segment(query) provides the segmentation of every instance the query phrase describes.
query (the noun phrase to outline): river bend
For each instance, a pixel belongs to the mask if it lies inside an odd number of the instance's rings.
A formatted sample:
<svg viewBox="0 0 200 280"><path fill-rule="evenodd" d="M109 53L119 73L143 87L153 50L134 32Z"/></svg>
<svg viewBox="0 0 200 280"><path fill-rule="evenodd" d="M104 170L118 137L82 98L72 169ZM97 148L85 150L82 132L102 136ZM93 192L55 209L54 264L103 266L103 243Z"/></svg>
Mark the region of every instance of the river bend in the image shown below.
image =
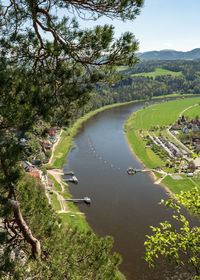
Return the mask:
<svg viewBox="0 0 200 280"><path fill-rule="evenodd" d="M133 176L129 176L126 171L129 166L141 168L141 164L131 153L124 134L123 129L124 122L132 112L136 111L142 107L144 103L137 103L113 108L102 112L96 115L83 124L83 127L75 139L74 146L69 153L67 157L68 161L64 168L66 170L73 170L78 178L80 183L77 185L70 184L70 191L74 197L81 198L87 196L91 198L92 202L91 206L82 205L78 208L86 214L87 220L92 229L100 236L110 235L114 237L114 250L120 253L124 259L119 269L124 273L128 280L150 280L173 279L169 278L172 271L167 271L166 267L160 265L158 269L151 271L143 259L145 235L151 232L149 228L150 225L156 225L160 222L170 218L170 212L157 203L162 199L167 199L166 191L158 185L153 184L153 181L149 175L144 173L139 173Z"/></svg>

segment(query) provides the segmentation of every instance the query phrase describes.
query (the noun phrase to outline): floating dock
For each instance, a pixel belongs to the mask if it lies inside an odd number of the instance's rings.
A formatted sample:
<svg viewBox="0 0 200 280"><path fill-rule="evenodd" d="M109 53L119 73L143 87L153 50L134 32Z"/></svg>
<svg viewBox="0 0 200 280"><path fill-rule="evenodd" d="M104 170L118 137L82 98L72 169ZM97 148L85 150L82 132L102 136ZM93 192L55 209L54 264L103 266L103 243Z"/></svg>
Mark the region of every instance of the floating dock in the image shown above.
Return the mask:
<svg viewBox="0 0 200 280"><path fill-rule="evenodd" d="M63 181L66 182L70 182L76 184L78 184L78 180L76 176L71 176L73 177L66 179L67 178L63 178Z"/></svg>
<svg viewBox="0 0 200 280"><path fill-rule="evenodd" d="M66 171L65 170L64 175L67 175L74 176L74 172L72 171Z"/></svg>
<svg viewBox="0 0 200 280"><path fill-rule="evenodd" d="M131 167L130 166L127 170L127 172L129 175L133 175L139 172L149 172L153 170L151 169L138 169Z"/></svg>
<svg viewBox="0 0 200 280"><path fill-rule="evenodd" d="M65 201L73 202L78 203L82 203L83 202L87 204L91 204L91 199L89 197L85 197L82 199L65 199Z"/></svg>

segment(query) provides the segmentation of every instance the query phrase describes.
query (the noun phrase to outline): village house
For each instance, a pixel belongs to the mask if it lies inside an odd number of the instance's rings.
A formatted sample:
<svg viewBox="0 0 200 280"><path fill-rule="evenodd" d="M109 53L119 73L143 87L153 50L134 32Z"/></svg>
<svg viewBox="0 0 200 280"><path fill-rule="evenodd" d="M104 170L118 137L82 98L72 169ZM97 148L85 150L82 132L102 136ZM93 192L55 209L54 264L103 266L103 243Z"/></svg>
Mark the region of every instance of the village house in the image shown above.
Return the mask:
<svg viewBox="0 0 200 280"><path fill-rule="evenodd" d="M36 178L36 180L40 180L41 179L40 172L38 171L33 171L31 172L27 172L27 175L28 173L31 177L32 176Z"/></svg>
<svg viewBox="0 0 200 280"><path fill-rule="evenodd" d="M51 137L56 137L57 132L57 128L55 127L51 127L48 131L48 135Z"/></svg>
<svg viewBox="0 0 200 280"><path fill-rule="evenodd" d="M40 143L42 147L43 151L50 150L52 146L52 143L50 141L46 140L42 141L41 139Z"/></svg>
<svg viewBox="0 0 200 280"><path fill-rule="evenodd" d="M193 124L197 124L195 125L200 126L200 121L198 120L191 120L192 125Z"/></svg>
<svg viewBox="0 0 200 280"><path fill-rule="evenodd" d="M42 179L41 178L41 171L39 170L29 162L27 161L23 161L21 164L21 165L26 173L29 174L29 175L34 177L38 180Z"/></svg>
<svg viewBox="0 0 200 280"><path fill-rule="evenodd" d="M192 131L194 132L198 132L199 130L199 126L198 128L197 124L193 124L192 127Z"/></svg>
<svg viewBox="0 0 200 280"><path fill-rule="evenodd" d="M39 170L29 162L27 161L23 161L21 164L21 165L23 168L25 172L34 172Z"/></svg>
<svg viewBox="0 0 200 280"><path fill-rule="evenodd" d="M185 126L187 125L183 126L182 131L184 133L189 133L189 130L187 126Z"/></svg>
<svg viewBox="0 0 200 280"><path fill-rule="evenodd" d="M200 147L200 138L193 138L192 140L193 144L196 148L199 147Z"/></svg>
<svg viewBox="0 0 200 280"><path fill-rule="evenodd" d="M181 128L180 127L178 123L174 123L171 127L172 130L176 130Z"/></svg>

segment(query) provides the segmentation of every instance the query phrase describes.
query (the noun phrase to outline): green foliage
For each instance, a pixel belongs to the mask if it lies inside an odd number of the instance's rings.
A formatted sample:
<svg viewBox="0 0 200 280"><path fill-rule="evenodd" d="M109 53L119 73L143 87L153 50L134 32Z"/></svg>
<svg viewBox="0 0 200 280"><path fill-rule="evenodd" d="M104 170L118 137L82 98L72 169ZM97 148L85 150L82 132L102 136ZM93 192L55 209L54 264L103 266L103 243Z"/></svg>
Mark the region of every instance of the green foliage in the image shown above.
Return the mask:
<svg viewBox="0 0 200 280"><path fill-rule="evenodd" d="M46 150L45 152L45 156L48 158L50 158L52 152L50 151L52 150Z"/></svg>
<svg viewBox="0 0 200 280"><path fill-rule="evenodd" d="M177 228L167 221L160 223L159 227L152 227L152 236L146 236L147 239L144 244L146 249L145 259L150 265L150 266L154 267L155 261L159 256L163 256L168 263L175 263L176 265L183 266L183 270L185 271L184 267L189 267L192 272L190 276L193 276L193 279L200 279L200 260L199 256L200 246L200 227L196 226L192 226L186 218L186 217L181 214L181 206L185 207L193 213L199 216L200 212L199 204L200 192L197 187L187 192L182 192L176 196L176 200L170 199L165 202L162 199L161 203L164 203L167 208L172 208L175 212L173 219L178 222Z"/></svg>
<svg viewBox="0 0 200 280"><path fill-rule="evenodd" d="M25 263L21 263L19 259L11 260L6 250L4 256L8 255L1 264L1 280L9 270L11 279L22 279L26 277L41 279L63 279L66 277L69 279L103 279L118 280L123 279L119 276L117 267L121 261L121 257L117 254L109 254L113 244L113 239L110 237L99 238L91 231L87 229L80 231L78 223L71 228L67 222L60 226L60 217L51 209L44 192L43 186L33 178L27 175L23 175L17 187L17 196L21 206L21 210L25 219L35 235L42 242L42 257L40 261L30 259L31 255L30 249L25 242L18 247L26 252L26 256ZM26 268L29 267L30 271Z"/></svg>
<svg viewBox="0 0 200 280"><path fill-rule="evenodd" d="M98 84L95 90L95 94L93 94L89 103L91 108L95 109L95 108L109 104L119 102L127 102L132 100L147 99L149 100L156 97L165 97L169 96L173 97L174 94L182 96L185 94L200 94L200 77L199 73L200 61L187 61L181 60L179 61L154 61L148 62L144 61L138 64L133 68L130 67L122 68L121 74L123 79L110 86ZM105 91L110 92L105 97L104 93Z"/></svg>
<svg viewBox="0 0 200 280"><path fill-rule="evenodd" d="M5 245L1 265L1 278L20 279L30 278L43 279L120 279L117 267L121 258L117 255L108 255L112 245L112 239L108 237L100 239L90 231L83 231L80 235L75 227L60 225L60 219L48 204L43 187L32 178L22 175L20 162L28 157L42 160L40 155L41 147L33 135L37 137L45 134L45 121L50 125L60 125L72 123L79 113L84 104L88 102L92 88L99 82L107 82L111 83L119 79L114 66L126 65L133 66L138 60L134 53L138 48L138 43L131 32L127 32L115 41L113 25L96 26L92 29L82 29L78 24L76 17L96 19L102 16L107 16L123 20L135 18L143 4L142 0L86 1L84 5L79 1L51 0L38 1L34 0L3 0L0 4L1 19L0 30L0 108L0 190L1 216L10 227L5 226L5 232L13 231L14 236L9 240L12 249L16 246L24 251L26 256L24 266L20 259L13 259L9 257L8 235L1 237ZM53 164L60 165L64 163L63 156L64 143L61 143L62 157L57 157ZM20 143L20 137L25 137L27 143ZM41 250L34 251L36 245L41 244ZM33 260L31 256L37 258L41 254L41 259ZM41 130L37 123L43 123ZM57 210L59 205L54 205Z"/></svg>

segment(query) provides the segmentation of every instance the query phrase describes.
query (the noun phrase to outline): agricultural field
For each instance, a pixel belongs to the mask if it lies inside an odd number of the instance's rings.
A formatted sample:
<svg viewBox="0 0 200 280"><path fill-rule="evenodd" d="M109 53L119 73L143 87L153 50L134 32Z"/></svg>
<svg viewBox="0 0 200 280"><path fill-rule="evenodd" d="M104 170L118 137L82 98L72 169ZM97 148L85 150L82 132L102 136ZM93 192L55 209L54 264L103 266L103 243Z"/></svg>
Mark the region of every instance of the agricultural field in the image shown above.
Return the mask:
<svg viewBox="0 0 200 280"><path fill-rule="evenodd" d="M154 72L143 73L133 74L130 76L137 76L152 77L154 80L156 76L159 76L170 75L174 77L177 76L179 76L183 73L181 72L175 72L161 68L156 68Z"/></svg>
<svg viewBox="0 0 200 280"><path fill-rule="evenodd" d="M200 97L195 97L197 98L187 98L176 100L161 103L153 105L141 110L135 114L134 114L129 118L128 123L131 126L135 129L149 129L153 126L167 126L171 124L176 120L178 119L179 115L183 110L191 105L195 104L200 102Z"/></svg>

